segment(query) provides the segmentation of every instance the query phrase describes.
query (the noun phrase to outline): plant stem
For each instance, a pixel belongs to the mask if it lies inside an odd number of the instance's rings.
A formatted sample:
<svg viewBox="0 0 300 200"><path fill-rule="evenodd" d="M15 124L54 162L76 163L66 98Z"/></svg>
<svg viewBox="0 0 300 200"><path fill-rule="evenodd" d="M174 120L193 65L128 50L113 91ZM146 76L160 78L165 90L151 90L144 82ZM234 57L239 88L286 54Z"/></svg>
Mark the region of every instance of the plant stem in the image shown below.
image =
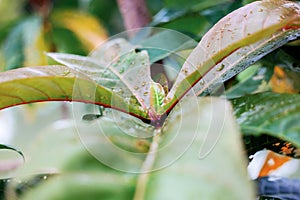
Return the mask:
<svg viewBox="0 0 300 200"><path fill-rule="evenodd" d="M38 13L42 16L43 16L44 19L48 17L52 6L52 0L29 0L29 2L31 6L34 10L34 11Z"/></svg>
<svg viewBox="0 0 300 200"><path fill-rule="evenodd" d="M137 28L141 28L145 26L150 22L151 18L146 5L145 0L118 0L118 6L122 16L126 30L136 29ZM133 36L135 32L134 30L132 33L131 31L131 36Z"/></svg>
<svg viewBox="0 0 300 200"><path fill-rule="evenodd" d="M154 132L154 135L149 151L145 161L144 161L143 165L141 169L141 173L139 177L138 177L136 189L133 200L143 200L145 196L147 183L148 183L149 176L152 170L153 166L155 162L156 156L158 150L160 137L161 137L161 128L157 128Z"/></svg>

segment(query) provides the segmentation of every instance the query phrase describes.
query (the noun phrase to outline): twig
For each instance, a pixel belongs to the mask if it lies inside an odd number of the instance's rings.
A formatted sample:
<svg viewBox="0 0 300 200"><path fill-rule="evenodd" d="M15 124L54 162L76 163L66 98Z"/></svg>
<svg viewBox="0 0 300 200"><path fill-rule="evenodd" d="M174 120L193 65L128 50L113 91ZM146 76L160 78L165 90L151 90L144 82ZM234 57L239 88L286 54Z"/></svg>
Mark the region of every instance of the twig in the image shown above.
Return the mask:
<svg viewBox="0 0 300 200"><path fill-rule="evenodd" d="M150 22L151 18L148 11L145 1L146 0L118 0L118 4L124 23L126 30L136 29L137 28L141 28L145 26ZM131 36L136 32L132 31Z"/></svg>
<svg viewBox="0 0 300 200"><path fill-rule="evenodd" d="M144 162L142 167L140 177L139 175L138 179L134 196L133 200L143 200L145 196L148 179L152 169L155 162L156 156L158 150L160 137L161 135L161 129L159 128L160 129L155 129L154 134L154 136L151 144L150 149L145 161Z"/></svg>

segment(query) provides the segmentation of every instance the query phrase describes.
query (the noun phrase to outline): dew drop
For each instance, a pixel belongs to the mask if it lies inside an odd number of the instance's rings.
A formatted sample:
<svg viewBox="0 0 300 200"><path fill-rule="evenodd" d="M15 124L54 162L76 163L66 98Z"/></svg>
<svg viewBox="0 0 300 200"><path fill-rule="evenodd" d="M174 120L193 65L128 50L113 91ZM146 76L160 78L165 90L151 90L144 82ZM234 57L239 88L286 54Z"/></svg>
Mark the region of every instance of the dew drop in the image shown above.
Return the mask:
<svg viewBox="0 0 300 200"><path fill-rule="evenodd" d="M222 64L215 70L220 71L222 71L224 69L225 65L223 64Z"/></svg>
<svg viewBox="0 0 300 200"><path fill-rule="evenodd" d="M133 96L132 95L129 99L129 103L132 104L137 104L136 98Z"/></svg>
<svg viewBox="0 0 300 200"><path fill-rule="evenodd" d="M280 19L284 20L282 19L285 19L285 16L281 15L280 18Z"/></svg>
<svg viewBox="0 0 300 200"><path fill-rule="evenodd" d="M188 74L188 70L187 69L183 69L182 73L183 72L186 76Z"/></svg>
<svg viewBox="0 0 300 200"><path fill-rule="evenodd" d="M63 72L63 76L66 76L70 74L71 72L68 70L64 70Z"/></svg>
<svg viewBox="0 0 300 200"><path fill-rule="evenodd" d="M139 88L140 87L136 86L135 85L134 90L138 90Z"/></svg>
<svg viewBox="0 0 300 200"><path fill-rule="evenodd" d="M119 71L120 74L124 73L125 69L123 68L122 67Z"/></svg>
<svg viewBox="0 0 300 200"><path fill-rule="evenodd" d="M148 92L144 92L144 96L147 96L148 94Z"/></svg>
<svg viewBox="0 0 300 200"><path fill-rule="evenodd" d="M143 88L146 84L146 82L142 82L142 86Z"/></svg>

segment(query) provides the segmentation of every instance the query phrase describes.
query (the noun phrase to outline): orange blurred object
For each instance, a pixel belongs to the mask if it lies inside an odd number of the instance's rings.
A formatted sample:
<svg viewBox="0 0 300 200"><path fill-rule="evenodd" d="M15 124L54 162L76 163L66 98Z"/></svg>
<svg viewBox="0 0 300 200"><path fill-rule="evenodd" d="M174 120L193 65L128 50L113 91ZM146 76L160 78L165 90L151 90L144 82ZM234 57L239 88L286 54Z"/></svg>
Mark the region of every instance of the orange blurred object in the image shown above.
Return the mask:
<svg viewBox="0 0 300 200"><path fill-rule="evenodd" d="M272 77L271 76L270 84L272 91L278 93L290 93L288 94L298 93L300 92L299 81L299 75L293 72L289 72L279 66L275 66L274 69L274 73Z"/></svg>

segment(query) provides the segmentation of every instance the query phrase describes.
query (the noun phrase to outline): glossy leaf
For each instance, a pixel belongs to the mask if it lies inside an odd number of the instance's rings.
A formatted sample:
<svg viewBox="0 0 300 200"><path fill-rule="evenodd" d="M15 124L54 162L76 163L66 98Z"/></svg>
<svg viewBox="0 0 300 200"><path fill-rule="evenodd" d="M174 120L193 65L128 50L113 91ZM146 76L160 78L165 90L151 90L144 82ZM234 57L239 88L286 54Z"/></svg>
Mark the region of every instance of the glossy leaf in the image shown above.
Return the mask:
<svg viewBox="0 0 300 200"><path fill-rule="evenodd" d="M190 55L184 64L172 88L167 97L167 109L179 100L189 89L193 87L196 94L200 94L217 82L224 81L235 75L271 51L292 40L300 36L300 27L299 22L300 16L299 12L300 8L298 4L287 1L277 1L268 0L264 1L258 1L247 5L229 14L222 19L210 29Z"/></svg>
<svg viewBox="0 0 300 200"><path fill-rule="evenodd" d="M141 116L141 118L147 118L147 114L141 110L137 104L127 104L118 94L113 94L111 90L95 83L93 80L79 72L63 66L45 66L41 67L30 67L4 72L0 74L0 109L17 105L45 101L76 101L101 105L107 107L112 107L125 112L128 112L136 116Z"/></svg>
<svg viewBox="0 0 300 200"><path fill-rule="evenodd" d="M179 200L184 199L226 199L230 200L243 198L244 199L254 199L254 191L251 184L246 175L246 164L242 150L239 133L233 117L231 108L229 103L219 99L209 98L195 99L197 98L190 98L182 101L181 106L178 105L168 117L163 128L155 163L153 169L157 170L149 175L149 181L146 188L146 199L152 200L169 199Z"/></svg>
<svg viewBox="0 0 300 200"><path fill-rule="evenodd" d="M286 94L264 93L260 94L250 95L234 99L232 101L234 108L234 112L237 118L237 121L240 125L244 134L249 135L256 135L267 134L281 139L290 142L300 148L300 136L299 132L300 128L299 124L300 110L300 98L298 94Z"/></svg>
<svg viewBox="0 0 300 200"><path fill-rule="evenodd" d="M129 103L136 101L146 110L149 110L150 106L150 84L153 83L150 74L150 66L148 54L144 51L136 53L131 49L134 47L124 40L122 39L115 39L117 40L110 41L98 49L89 57L56 53L47 54L52 58L61 63L81 72L85 73L92 79L96 81L101 85L105 86L124 98Z"/></svg>

